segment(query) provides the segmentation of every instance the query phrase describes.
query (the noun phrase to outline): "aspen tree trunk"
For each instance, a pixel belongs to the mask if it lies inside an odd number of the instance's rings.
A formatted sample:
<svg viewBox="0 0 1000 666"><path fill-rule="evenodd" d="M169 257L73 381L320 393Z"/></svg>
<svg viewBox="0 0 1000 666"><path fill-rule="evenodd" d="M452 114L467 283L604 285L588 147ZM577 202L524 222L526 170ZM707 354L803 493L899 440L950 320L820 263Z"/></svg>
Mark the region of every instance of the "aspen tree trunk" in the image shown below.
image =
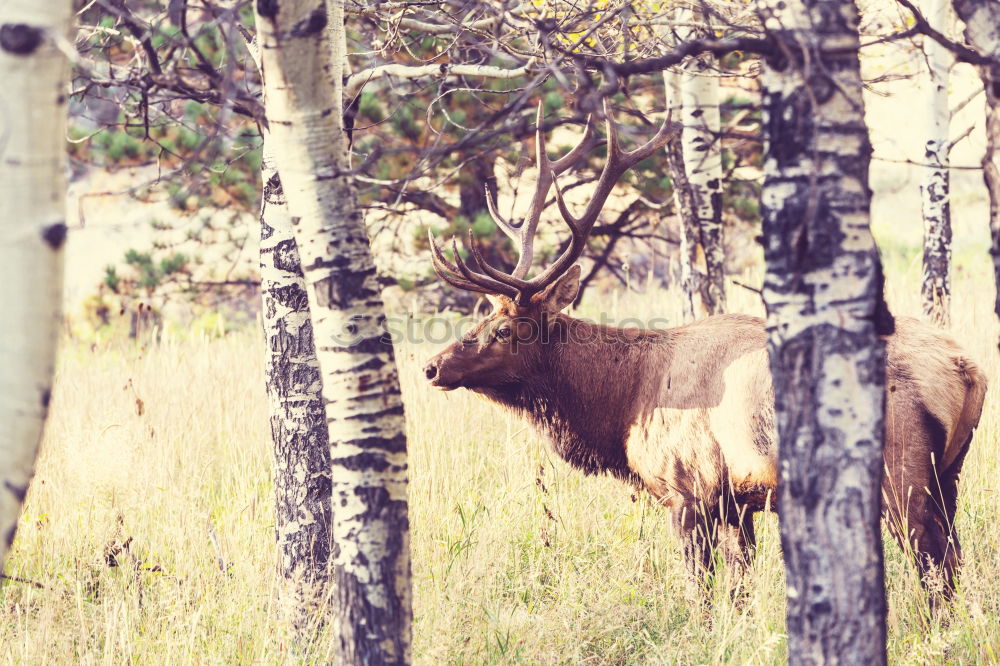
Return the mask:
<svg viewBox="0 0 1000 666"><path fill-rule="evenodd" d="M925 165L921 190L924 227L922 297L924 314L936 324L946 328L950 326L950 289L951 244L949 144L950 110L948 95L949 74L952 61L949 51L934 40L925 37L923 48L929 70L931 89L927 112L927 135L924 158ZM929 0L925 15L933 26L946 31L949 16L947 0Z"/></svg>
<svg viewBox="0 0 1000 666"><path fill-rule="evenodd" d="M992 60L992 64L979 66L980 75L984 85L986 101L986 149L982 160L983 176L989 199L989 222L992 238L992 250L997 294L994 311L1000 318L1000 3L995 0L954 0L953 6L958 16L966 25L964 33L968 44L980 54Z"/></svg>
<svg viewBox="0 0 1000 666"><path fill-rule="evenodd" d="M406 490L406 445L400 389L390 340L384 333L384 314L379 284L349 168L342 118L342 80L346 59L342 0L332 2L328 12L323 0L259 0L255 4L270 140L288 203L305 279L322 380L331 448L334 548L335 618L340 637L336 660L343 664L400 664L409 662L411 622L409 548Z"/></svg>
<svg viewBox="0 0 1000 666"><path fill-rule="evenodd" d="M720 102L720 89L715 57L709 53L686 62L679 74L681 99L680 103L684 165L693 194L704 270L704 283L702 291L702 304L707 315L722 313L726 309L724 232L722 218L722 170ZM705 31L690 28L687 38L704 37ZM685 11L685 15L696 21L703 20L702 13Z"/></svg>
<svg viewBox="0 0 1000 666"><path fill-rule="evenodd" d="M682 314L685 321L693 321L706 312L706 286L707 280L704 269L705 253L703 248L694 189L688 177L683 140L673 139L665 146L666 162L670 176L678 222L679 240L680 282L683 295ZM680 74L676 72L664 71L664 79L668 102L668 111L672 117L682 116Z"/></svg>
<svg viewBox="0 0 1000 666"><path fill-rule="evenodd" d="M12 544L21 507L29 485L49 403L62 297L62 247L66 234L65 216L66 168L65 127L68 62L55 43L56 39L67 40L72 14L69 0L9 0L0 3L0 225L4 240L0 245L0 302L3 308L3 331L0 344L0 490L0 569Z"/></svg>
<svg viewBox="0 0 1000 666"><path fill-rule="evenodd" d="M280 575L283 580L280 592L282 613L297 630L308 629L311 617L320 620L328 608L331 580L331 464L328 432L322 395L322 381L316 352L306 288L290 216L266 132L262 168L263 194L260 216L261 232L261 287L263 302L263 323L267 346L266 382L270 403L270 420L274 454L275 513Z"/></svg>
<svg viewBox="0 0 1000 666"><path fill-rule="evenodd" d="M279 613L304 638L326 620L331 600L332 530L329 438L322 395L322 380L316 353L306 287L290 215L266 128L262 128L263 156L261 168L262 198L259 220L261 228L260 259L263 326L267 348L265 369L274 457L275 531L279 555L278 572L281 577ZM245 44L259 71L261 67L259 46L255 40Z"/></svg>
<svg viewBox="0 0 1000 666"><path fill-rule="evenodd" d="M1000 66L996 66L984 78L984 85L986 89L986 148L982 162L983 176L988 195L989 224L991 232L992 243L991 254L993 258L995 283L997 290L995 305L995 312L1000 318Z"/></svg>
<svg viewBox="0 0 1000 666"><path fill-rule="evenodd" d="M780 54L769 59L762 73L765 140L765 179L762 196L766 271L763 294L767 312L768 345L774 384L779 450L779 517L786 574L788 655L790 664L885 664L886 610L880 517L885 375L884 344L878 335L891 332L893 322L884 305L882 271L869 224L868 166L871 149L864 120L858 54L858 13L850 0L782 0L762 3L767 32L783 43Z"/></svg>

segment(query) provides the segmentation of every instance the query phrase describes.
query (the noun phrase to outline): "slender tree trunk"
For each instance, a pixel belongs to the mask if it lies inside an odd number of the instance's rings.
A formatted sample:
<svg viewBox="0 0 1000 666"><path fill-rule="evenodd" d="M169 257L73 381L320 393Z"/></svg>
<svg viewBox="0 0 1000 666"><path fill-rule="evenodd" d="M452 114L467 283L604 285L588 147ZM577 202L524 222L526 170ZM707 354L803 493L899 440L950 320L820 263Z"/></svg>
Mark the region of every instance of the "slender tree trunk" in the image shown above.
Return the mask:
<svg viewBox="0 0 1000 666"><path fill-rule="evenodd" d="M267 345L266 378L274 456L275 531L279 554L278 572L281 577L279 610L281 615L304 639L327 618L331 598L332 574L332 530L329 438L322 395L322 379L316 354L306 286L288 207L266 128L262 130L263 147L260 257L263 327ZM245 44L260 72L260 51L255 40Z"/></svg>
<svg viewBox="0 0 1000 666"><path fill-rule="evenodd" d="M66 164L65 127L68 63L54 41L67 38L72 15L71 3L66 0L8 0L0 4L0 220L4 241L0 246L0 301L3 305L3 329L0 357L0 492L0 569L13 542L20 510L34 470L35 459L49 405L62 298L62 247L67 231L65 220Z"/></svg>
<svg viewBox="0 0 1000 666"><path fill-rule="evenodd" d="M950 326L950 289L951 242L949 148L950 111L948 91L949 74L952 63L950 52L934 40L925 37L923 49L929 68L931 89L927 112L927 136L924 159L926 164L921 189L924 228L922 297L924 313L938 325L946 328ZM926 16L939 30L947 30L949 13L947 0L929 0Z"/></svg>
<svg viewBox="0 0 1000 666"><path fill-rule="evenodd" d="M958 16L966 25L964 34L968 43L980 54L991 59L993 64L979 66L980 75L984 85L986 101L986 149L982 160L983 176L989 199L989 222L992 238L992 249L997 295L995 303L995 312L1000 318L1000 4L994 0L954 0L953 6Z"/></svg>
<svg viewBox="0 0 1000 666"><path fill-rule="evenodd" d="M704 283L702 291L702 304L708 316L720 313L726 309L724 231L722 217L722 170L720 102L720 89L714 56L707 54L687 61L680 73L681 112L684 167L694 195L695 211L702 251L704 255ZM703 37L705 32L695 29L690 31L688 38ZM701 11L689 14L695 20L702 20Z"/></svg>
<svg viewBox="0 0 1000 666"><path fill-rule="evenodd" d="M993 258L995 283L997 290L995 305L995 312L1000 318L1000 65L985 77L984 83L986 90L986 147L982 163L984 183L988 193L989 224L991 232L992 244L991 253Z"/></svg>
<svg viewBox="0 0 1000 666"><path fill-rule="evenodd" d="M336 621L339 629L338 662L344 664L399 664L409 662L411 622L409 548L406 490L406 445L401 397L391 342L386 334L379 283L348 163L342 117L342 76L347 63L342 0L331 3L329 14L323 0L261 0L255 3L270 138L288 204L305 277L321 374L331 446Z"/></svg>
<svg viewBox="0 0 1000 666"><path fill-rule="evenodd" d="M263 323L267 346L266 382L270 403L270 421L274 449L275 519L279 558L279 573L283 581L280 592L282 613L298 631L308 629L311 618L322 618L330 603L331 507L331 463L328 433L322 396L322 382L315 346L306 287L292 225L280 180L265 133L264 159L262 163L263 196L260 215L261 231L261 287L263 302Z"/></svg>
<svg viewBox="0 0 1000 666"><path fill-rule="evenodd" d="M762 196L766 270L764 289L779 446L779 517L786 574L788 653L791 664L885 664L886 611L880 517L884 403L884 344L878 335L891 332L892 320L883 302L881 265L869 225L868 165L871 150L864 120L858 57L858 14L849 0L784 0L763 5L766 27L788 57L772 57L762 72L765 139L765 180Z"/></svg>
<svg viewBox="0 0 1000 666"><path fill-rule="evenodd" d="M692 321L706 313L706 291L705 256L694 188L689 180L685 156L685 145L683 141L674 139L665 146L666 162L670 176L678 225L679 241L680 280L683 297L683 316L685 321ZM665 86L668 93L669 111L673 117L682 115L681 103L682 95L679 73L664 71Z"/></svg>

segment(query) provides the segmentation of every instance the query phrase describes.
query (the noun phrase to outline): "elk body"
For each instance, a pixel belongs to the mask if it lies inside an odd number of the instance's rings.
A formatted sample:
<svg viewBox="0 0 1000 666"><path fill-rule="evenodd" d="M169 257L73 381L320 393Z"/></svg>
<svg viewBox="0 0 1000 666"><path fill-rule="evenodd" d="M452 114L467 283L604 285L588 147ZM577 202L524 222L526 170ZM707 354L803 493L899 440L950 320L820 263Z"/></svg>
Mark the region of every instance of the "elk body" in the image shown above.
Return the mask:
<svg viewBox="0 0 1000 666"><path fill-rule="evenodd" d="M548 190L557 175L580 157L591 133L563 160L548 163L541 134L537 139L542 172L550 174L539 186L526 219L514 226L491 210L501 229L521 242L522 253L517 267L508 275L486 264L473 239L471 249L482 271L474 271L456 255L450 263L432 241L432 253L438 274L452 285L490 295L495 307L491 315L461 339L431 359L424 371L433 385L445 390L466 388L522 415L547 437L557 454L586 473L608 473L648 490L671 514L690 566L701 573L712 568L716 548L728 562L746 563L754 544L753 514L773 505L778 476L774 401L763 320L745 315L721 315L667 330L614 329L570 317L561 312L578 296L580 269L574 265L605 199L620 174L669 140L668 122L650 142L630 153L621 152L613 123L608 121L608 162L585 213L578 220L569 213L556 185L557 203L573 234L571 244L553 266L532 280L524 279L530 265L531 241ZM893 535L913 554L922 574L939 571L950 594L962 552L953 528L960 471L982 408L987 382L975 363L945 334L915 320L898 317L895 332L887 341L883 511Z"/></svg>

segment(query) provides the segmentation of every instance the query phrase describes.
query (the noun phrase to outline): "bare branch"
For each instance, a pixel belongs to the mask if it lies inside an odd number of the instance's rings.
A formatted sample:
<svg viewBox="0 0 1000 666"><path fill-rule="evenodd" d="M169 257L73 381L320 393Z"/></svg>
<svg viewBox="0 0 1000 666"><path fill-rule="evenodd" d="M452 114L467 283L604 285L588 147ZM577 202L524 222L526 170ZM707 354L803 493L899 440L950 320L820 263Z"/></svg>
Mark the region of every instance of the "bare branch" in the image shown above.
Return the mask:
<svg viewBox="0 0 1000 666"><path fill-rule="evenodd" d="M412 66L397 64L382 65L352 74L345 84L345 96L352 98L369 82L388 76L407 79L414 79L439 75L443 77L452 76L464 76L501 79L513 79L525 75L534 64L534 59L530 59L523 66L516 68L507 68L485 65L466 64L452 65L446 63Z"/></svg>

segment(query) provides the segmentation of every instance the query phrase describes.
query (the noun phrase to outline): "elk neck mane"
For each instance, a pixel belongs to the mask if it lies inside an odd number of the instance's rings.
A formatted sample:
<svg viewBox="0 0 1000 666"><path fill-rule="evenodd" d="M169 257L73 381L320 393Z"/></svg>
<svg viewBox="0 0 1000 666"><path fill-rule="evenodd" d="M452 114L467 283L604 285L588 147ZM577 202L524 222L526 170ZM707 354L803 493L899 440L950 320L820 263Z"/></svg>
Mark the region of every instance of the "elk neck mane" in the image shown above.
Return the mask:
<svg viewBox="0 0 1000 666"><path fill-rule="evenodd" d="M556 452L568 462L588 474L609 473L624 480L637 481L628 464L625 444L628 431L640 414L654 406L661 379L669 368L672 336L670 332L639 329L622 329L599 325L559 314L552 323L553 334L540 352L533 355L526 378L498 387L474 389L485 397L518 413L549 439Z"/></svg>

